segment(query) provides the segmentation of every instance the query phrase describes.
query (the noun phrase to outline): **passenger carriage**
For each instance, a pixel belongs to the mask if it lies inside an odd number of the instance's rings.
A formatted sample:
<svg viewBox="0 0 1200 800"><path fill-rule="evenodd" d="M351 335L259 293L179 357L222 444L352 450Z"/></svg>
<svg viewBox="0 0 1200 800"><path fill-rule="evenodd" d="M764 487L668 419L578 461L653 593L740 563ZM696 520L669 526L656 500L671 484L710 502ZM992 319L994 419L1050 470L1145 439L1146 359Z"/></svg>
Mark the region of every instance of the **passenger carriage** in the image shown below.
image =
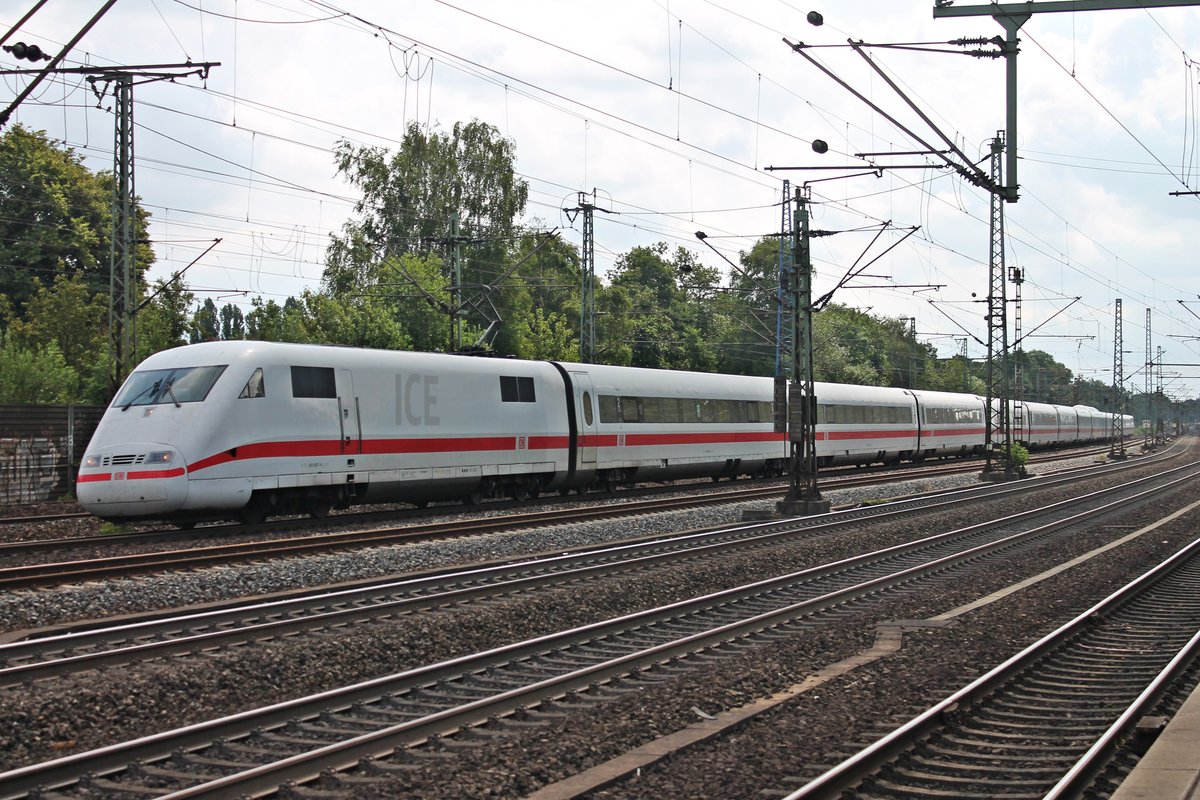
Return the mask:
<svg viewBox="0 0 1200 800"><path fill-rule="evenodd" d="M814 387L817 403L816 455L820 465L859 464L886 461L897 463L918 454L919 441L916 400L911 392L895 388L854 386L817 382Z"/></svg>
<svg viewBox="0 0 1200 800"><path fill-rule="evenodd" d="M916 452L921 458L959 456L981 453L985 428L984 413L984 399L974 395L918 390L910 390L917 403L919 425L919 439Z"/></svg>
<svg viewBox="0 0 1200 800"><path fill-rule="evenodd" d="M783 472L788 456L786 434L774 432L773 379L598 365L563 364L564 370L589 382L587 390L576 393L576 403L581 405L580 449L583 453L579 484L587 484L587 469L594 473L595 482L605 486L638 481L657 481L691 477L724 477Z"/></svg>
<svg viewBox="0 0 1200 800"><path fill-rule="evenodd" d="M1053 446L1061 441L1060 417L1056 407L1049 404L1033 402L1022 402L1014 404L1013 430L1015 440L1029 449Z"/></svg>

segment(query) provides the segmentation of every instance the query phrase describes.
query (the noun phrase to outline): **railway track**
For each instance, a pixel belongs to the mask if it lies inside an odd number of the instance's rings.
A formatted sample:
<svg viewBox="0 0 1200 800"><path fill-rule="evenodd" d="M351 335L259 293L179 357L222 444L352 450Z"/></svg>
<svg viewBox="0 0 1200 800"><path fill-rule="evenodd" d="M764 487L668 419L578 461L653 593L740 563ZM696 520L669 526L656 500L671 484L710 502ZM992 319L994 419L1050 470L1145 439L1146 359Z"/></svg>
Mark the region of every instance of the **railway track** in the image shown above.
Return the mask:
<svg viewBox="0 0 1200 800"><path fill-rule="evenodd" d="M186 615L153 614L116 625L90 625L54 635L41 635L0 646L0 686L7 686L87 669L241 643L478 600L621 572L689 559L718 557L733 551L774 546L794 536L809 537L863 524L885 522L920 510L928 512L967 502L1011 495L1027 487L1001 484L926 496L893 503L843 511L826 516L699 531L677 536L625 541L600 548L580 548L576 551L461 569L437 570L391 582L372 581L358 587L328 592L307 592L295 597L248 605L238 603ZM1043 486L1076 481L1084 477L1076 473L1045 481ZM1119 465L1102 468L1099 472L1123 468Z"/></svg>
<svg viewBox="0 0 1200 800"><path fill-rule="evenodd" d="M55 586L83 580L102 580L150 572L196 568L358 548L475 535L544 525L577 523L711 505L737 503L779 497L787 488L777 483L678 497L657 497L651 499L568 509L558 508L466 520L436 521L390 528L311 534L293 537L218 544L198 547L39 563L0 568L0 590ZM100 546L104 548L178 542L178 533L154 531L128 534L0 544L0 558L35 557ZM892 472L873 472L825 480L821 486L827 491L890 482L899 479ZM969 473L979 469L976 463L954 463L919 469L915 475L924 478ZM185 535L198 536L196 530Z"/></svg>
<svg viewBox="0 0 1200 800"><path fill-rule="evenodd" d="M1177 690L1180 677L1191 670L1194 684L1200 655L1200 543L1199 539L1168 560L864 750L787 796L787 800L836 797L846 790L863 799L943 796L1064 798L1082 796L1122 744L1134 738L1137 724Z"/></svg>
<svg viewBox="0 0 1200 800"><path fill-rule="evenodd" d="M24 797L41 788L65 797L121 791L131 796L226 797L272 791L284 782L309 782L329 770L353 769L353 780L364 780L404 768L388 760L399 750L476 725L484 737L493 728L522 727L545 710L569 711L574 697L632 690L641 679L659 680L687 666L696 653L719 654L730 643L785 635L899 594L928 591L939 581L968 579L999 559L1015 558L1053 538L1152 498L1200 475L1200 466L1194 464L1139 482L1095 493L1082 502L1063 503L858 557L490 650L340 689L0 774L1 797Z"/></svg>

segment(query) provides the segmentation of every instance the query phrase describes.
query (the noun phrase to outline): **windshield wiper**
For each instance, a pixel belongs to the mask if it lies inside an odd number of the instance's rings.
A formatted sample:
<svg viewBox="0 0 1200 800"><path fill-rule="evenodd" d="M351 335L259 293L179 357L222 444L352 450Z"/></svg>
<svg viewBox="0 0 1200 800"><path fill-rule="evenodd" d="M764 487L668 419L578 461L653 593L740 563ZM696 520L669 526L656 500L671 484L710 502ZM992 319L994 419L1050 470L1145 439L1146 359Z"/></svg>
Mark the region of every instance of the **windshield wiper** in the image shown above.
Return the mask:
<svg viewBox="0 0 1200 800"><path fill-rule="evenodd" d="M165 390L170 396L174 403L176 407L182 407L180 402L173 391L172 385L172 381L168 380L165 385Z"/></svg>
<svg viewBox="0 0 1200 800"><path fill-rule="evenodd" d="M126 411L140 398L150 392L154 392L156 393L162 381L155 381L153 384L147 387L130 399L122 408L122 412Z"/></svg>

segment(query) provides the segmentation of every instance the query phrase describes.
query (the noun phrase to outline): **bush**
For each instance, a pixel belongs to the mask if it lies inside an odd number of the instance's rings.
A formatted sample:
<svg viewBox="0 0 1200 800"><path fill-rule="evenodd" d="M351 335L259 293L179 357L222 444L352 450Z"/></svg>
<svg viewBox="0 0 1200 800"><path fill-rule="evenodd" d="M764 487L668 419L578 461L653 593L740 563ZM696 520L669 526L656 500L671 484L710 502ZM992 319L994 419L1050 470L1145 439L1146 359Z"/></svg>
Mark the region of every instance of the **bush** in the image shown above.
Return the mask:
<svg viewBox="0 0 1200 800"><path fill-rule="evenodd" d="M1029 450L1018 442L1013 442L1009 452L1009 457L1010 463L1014 469L1023 472L1029 459Z"/></svg>

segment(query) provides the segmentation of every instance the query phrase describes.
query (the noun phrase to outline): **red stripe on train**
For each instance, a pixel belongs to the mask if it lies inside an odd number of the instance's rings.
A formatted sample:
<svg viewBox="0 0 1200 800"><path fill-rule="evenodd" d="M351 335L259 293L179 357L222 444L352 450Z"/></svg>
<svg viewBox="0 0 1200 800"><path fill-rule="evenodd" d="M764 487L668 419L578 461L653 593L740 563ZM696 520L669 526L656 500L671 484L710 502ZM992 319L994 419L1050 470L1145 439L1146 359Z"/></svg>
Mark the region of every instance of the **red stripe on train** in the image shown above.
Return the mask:
<svg viewBox="0 0 1200 800"><path fill-rule="evenodd" d="M130 471L123 473L119 472L87 474L81 474L77 476L76 483L100 482L118 480L134 480L157 479L179 477L185 473L185 469L180 467L166 470L144 470Z"/></svg>

